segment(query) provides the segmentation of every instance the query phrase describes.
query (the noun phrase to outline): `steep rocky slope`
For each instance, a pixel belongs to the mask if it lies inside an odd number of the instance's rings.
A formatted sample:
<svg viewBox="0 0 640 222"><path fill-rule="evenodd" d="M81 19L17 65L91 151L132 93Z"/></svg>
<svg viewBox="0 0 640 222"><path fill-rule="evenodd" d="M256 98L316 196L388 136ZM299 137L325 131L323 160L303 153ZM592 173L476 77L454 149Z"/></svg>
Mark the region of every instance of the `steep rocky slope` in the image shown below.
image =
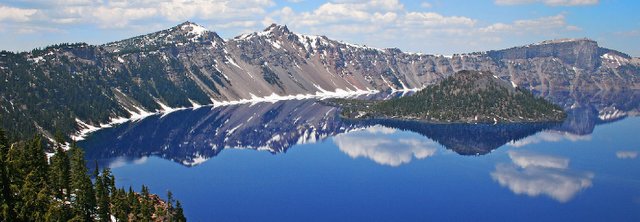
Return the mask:
<svg viewBox="0 0 640 222"><path fill-rule="evenodd" d="M322 36L312 36L293 33L286 26L272 25L261 31L226 40L196 24L186 22L175 27L157 32L103 45L63 44L21 53L0 52L0 120L3 127L22 132L40 131L48 134L58 129L67 134L83 128L95 127L112 122L178 107L186 107L261 97L272 97L303 94L343 94L376 90L404 90L424 87L463 69L492 71L500 78L511 81L520 86L544 91L555 88L640 88L640 60L616 51L599 47L596 42L585 39L559 40L502 50L456 55L449 57L408 53L395 49L379 49L345 43Z"/></svg>

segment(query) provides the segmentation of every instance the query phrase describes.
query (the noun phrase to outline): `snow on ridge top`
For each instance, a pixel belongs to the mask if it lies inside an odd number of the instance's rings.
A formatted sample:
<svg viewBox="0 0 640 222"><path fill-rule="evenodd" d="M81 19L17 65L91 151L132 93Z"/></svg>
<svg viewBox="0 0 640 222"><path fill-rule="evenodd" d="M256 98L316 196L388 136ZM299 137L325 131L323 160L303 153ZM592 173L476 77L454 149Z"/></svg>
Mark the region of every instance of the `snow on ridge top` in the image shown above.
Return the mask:
<svg viewBox="0 0 640 222"><path fill-rule="evenodd" d="M280 34L277 33L279 32L281 34L287 34L291 33L287 27L286 25L280 25L273 23L262 31L259 32L247 33L235 37L232 39L241 40L246 40L250 39L254 37L263 37L270 38Z"/></svg>
<svg viewBox="0 0 640 222"><path fill-rule="evenodd" d="M310 35L298 34L294 34L297 36L299 43L301 43L307 51L316 51L317 49L318 44L321 45L325 46L330 44L327 38L323 36Z"/></svg>
<svg viewBox="0 0 640 222"><path fill-rule="evenodd" d="M204 33L209 32L209 30L202 26L191 22L185 22L179 27L183 30L188 30L188 34L193 35L199 37L203 35Z"/></svg>
<svg viewBox="0 0 640 222"><path fill-rule="evenodd" d="M433 56L437 57L441 57L449 59L452 59L453 57L453 55L449 55L437 54L433 54Z"/></svg>
<svg viewBox="0 0 640 222"><path fill-rule="evenodd" d="M342 41L338 41L338 42L347 46L348 47L350 47L360 49L365 49L374 50L382 52L385 50L379 48L371 47L363 45L354 44Z"/></svg>
<svg viewBox="0 0 640 222"><path fill-rule="evenodd" d="M562 39L546 40L539 43L533 44L531 45L537 45L554 44L570 42L588 41L594 42L596 42L592 40L587 38L560 38Z"/></svg>

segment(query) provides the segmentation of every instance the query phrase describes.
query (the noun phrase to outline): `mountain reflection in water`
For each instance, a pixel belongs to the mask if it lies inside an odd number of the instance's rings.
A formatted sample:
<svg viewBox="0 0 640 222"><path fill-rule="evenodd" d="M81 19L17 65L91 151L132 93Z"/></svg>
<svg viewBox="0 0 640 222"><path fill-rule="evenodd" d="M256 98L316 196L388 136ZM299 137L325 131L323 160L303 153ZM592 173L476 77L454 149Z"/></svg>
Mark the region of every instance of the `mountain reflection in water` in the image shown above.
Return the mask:
<svg viewBox="0 0 640 222"><path fill-rule="evenodd" d="M484 155L504 145L521 146L542 141L577 140L588 139L596 125L619 120L629 116L637 116L640 102L640 94L636 91L612 91L590 93L567 91L539 93L550 101L563 106L569 115L566 121L560 124L544 123L478 124L434 124L418 122L387 120L348 121L338 118L338 108L323 105L314 100L298 100L216 107L203 107L193 110L182 110L163 115L152 116L141 120L98 131L79 144L86 149L87 158L108 166L114 161L133 161L152 155L171 160L187 166L193 166L217 155L225 148L235 148L263 150L273 153L283 153L296 144L311 143L331 137L341 150L351 157L367 157L381 164L395 166L409 162L413 158L422 159L434 154L439 144L461 155ZM384 133L398 130L414 132L426 137L422 140L395 138L386 138ZM501 167L499 173L508 168ZM620 154L625 157L630 155Z"/></svg>
<svg viewBox="0 0 640 222"><path fill-rule="evenodd" d="M631 91L582 93L559 91L538 93L566 109L570 116L563 123L461 124L439 124L386 120L370 120L356 121L339 119L337 108L325 106L314 100L298 100L181 110L151 117L95 132L79 145L85 149L90 168L96 159L100 165L111 167L118 180L118 186L137 188L146 183L155 192L170 190L183 203L187 217L195 221L297 221L314 218L318 221L413 221L523 221L639 221L638 206L640 198L637 135L640 118L629 118L639 114L639 93ZM374 95L383 100L388 95Z"/></svg>

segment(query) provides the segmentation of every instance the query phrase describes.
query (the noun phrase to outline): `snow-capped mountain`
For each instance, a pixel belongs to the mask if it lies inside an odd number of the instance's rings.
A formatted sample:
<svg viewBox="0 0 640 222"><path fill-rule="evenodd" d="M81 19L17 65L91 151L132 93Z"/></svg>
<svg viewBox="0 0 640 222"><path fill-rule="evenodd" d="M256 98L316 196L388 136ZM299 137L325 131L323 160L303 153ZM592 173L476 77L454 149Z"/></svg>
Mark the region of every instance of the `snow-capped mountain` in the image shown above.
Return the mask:
<svg viewBox="0 0 640 222"><path fill-rule="evenodd" d="M226 40L219 37L216 33L194 23L186 22L169 29L102 45L90 45L82 43L57 45L22 53L0 52L0 117L4 128L15 127L20 132L53 132L57 129L69 134L82 129L104 126L109 123L122 122L131 117L139 118L154 112L168 111L178 107L189 107L233 101L247 101L266 97L273 99L295 96L302 97L313 95L344 95L374 91L419 89L463 69L492 71L502 78L520 86L544 91L555 88L640 89L640 59L612 50L599 47L595 41L584 39L559 40L502 50L454 55L450 57L402 52L398 49L379 49L336 41L323 36L302 35L290 31L288 27L274 24L259 32L250 33Z"/></svg>

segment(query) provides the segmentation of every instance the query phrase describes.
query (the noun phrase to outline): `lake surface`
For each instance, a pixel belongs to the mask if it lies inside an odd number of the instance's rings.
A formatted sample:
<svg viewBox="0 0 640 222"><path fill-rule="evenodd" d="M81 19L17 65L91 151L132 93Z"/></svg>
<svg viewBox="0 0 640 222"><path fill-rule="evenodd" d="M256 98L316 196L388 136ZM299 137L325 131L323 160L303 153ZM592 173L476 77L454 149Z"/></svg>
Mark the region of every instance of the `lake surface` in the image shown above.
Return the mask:
<svg viewBox="0 0 640 222"><path fill-rule="evenodd" d="M640 221L640 117L640 92L554 92L541 94L566 109L570 116L563 124L431 124L391 121L345 121L336 116L337 110L312 100L285 101L177 111L163 116L152 116L142 120L99 131L81 143L91 164L96 159L102 167L111 167L117 178L117 185L139 189L142 183L148 185L152 192L163 194L170 189L183 204L189 221L480 221Z"/></svg>

